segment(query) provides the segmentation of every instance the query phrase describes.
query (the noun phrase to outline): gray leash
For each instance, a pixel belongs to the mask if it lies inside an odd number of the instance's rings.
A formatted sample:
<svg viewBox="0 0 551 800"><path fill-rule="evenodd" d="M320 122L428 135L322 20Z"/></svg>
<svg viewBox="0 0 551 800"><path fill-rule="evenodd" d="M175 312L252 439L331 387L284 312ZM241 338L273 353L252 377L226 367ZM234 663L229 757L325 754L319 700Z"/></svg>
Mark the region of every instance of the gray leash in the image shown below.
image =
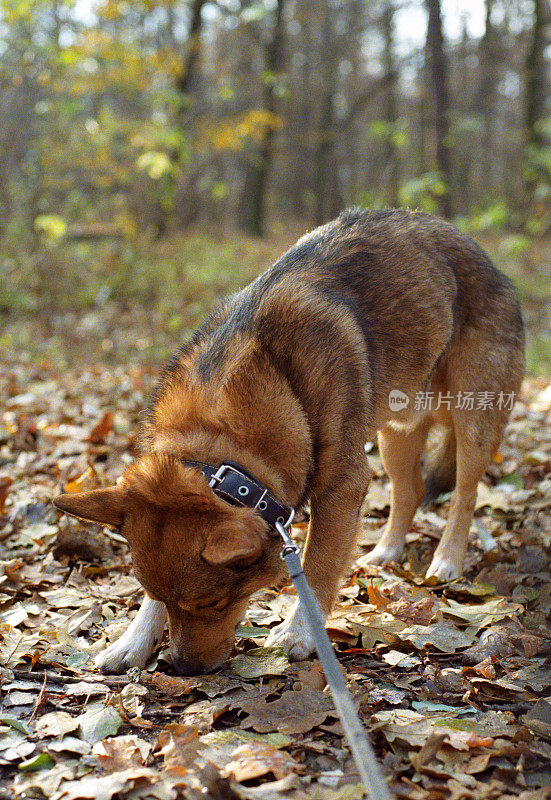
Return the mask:
<svg viewBox="0 0 551 800"><path fill-rule="evenodd" d="M326 631L325 626L312 591L307 581L300 561L298 548L291 539L285 526L277 521L275 527L285 543L280 555L286 564L297 593L303 611L316 645L316 649L332 694L334 703L368 797L372 800L392 800L392 796L383 777L373 751L357 713L334 651Z"/></svg>

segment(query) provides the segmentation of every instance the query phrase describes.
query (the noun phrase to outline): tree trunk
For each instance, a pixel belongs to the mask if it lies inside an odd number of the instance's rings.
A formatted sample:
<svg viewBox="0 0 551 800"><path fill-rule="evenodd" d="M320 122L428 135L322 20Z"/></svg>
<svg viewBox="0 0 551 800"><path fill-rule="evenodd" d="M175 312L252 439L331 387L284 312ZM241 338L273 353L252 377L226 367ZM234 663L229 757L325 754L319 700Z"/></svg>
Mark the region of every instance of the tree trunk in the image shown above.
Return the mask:
<svg viewBox="0 0 551 800"><path fill-rule="evenodd" d="M542 117L545 97L544 74L543 64L545 12L546 0L534 0L534 9L531 41L526 57L525 120L524 119L526 151L529 160L530 154L530 149L542 147L545 143L544 137L537 124ZM537 184L538 176L536 170L533 166L527 170L526 187L527 202L531 202Z"/></svg>
<svg viewBox="0 0 551 800"><path fill-rule="evenodd" d="M268 123L264 128L262 139L255 154L246 166L245 176L240 204L239 225L245 231L256 236L264 236L267 183L273 156L274 127ZM286 0L277 0L274 25L271 38L266 47L266 70L268 77L264 82L262 104L262 109L272 115L275 111L276 101L272 77L280 74L283 64L283 19Z"/></svg>
<svg viewBox="0 0 551 800"><path fill-rule="evenodd" d="M320 119L317 144L314 159L315 224L320 225L337 215L344 205L339 180L337 151L336 153L337 133L334 107L335 79L337 68L337 62L335 48L333 18L333 7L329 2L323 2L323 19L320 42L321 49L320 58L323 68L323 73Z"/></svg>
<svg viewBox="0 0 551 800"><path fill-rule="evenodd" d="M480 51L479 60L480 68L479 107L483 117L482 161L481 174L483 186L488 194L492 192L493 184L493 173L492 168L494 156L492 149L494 126L494 104L498 75L495 62L495 32L492 26L491 16L494 0L486 0L486 12L485 31L480 43Z"/></svg>
<svg viewBox="0 0 551 800"><path fill-rule="evenodd" d="M384 36L384 50L383 59L385 76L387 83L385 102L386 108L386 120L389 124L389 133L387 141L385 158L388 190L387 199L389 205L398 206L399 174L399 151L395 142L397 115L396 80L396 67L394 61L394 7L393 0L386 0L382 18L382 24Z"/></svg>
<svg viewBox="0 0 551 800"><path fill-rule="evenodd" d="M196 66L200 53L200 38L202 23L202 10L206 0L193 0L191 7L191 18L185 52L182 61L182 68L177 79L177 89L184 97L184 102L186 102L185 96L189 95L195 87L194 86L196 75Z"/></svg>
<svg viewBox="0 0 551 800"><path fill-rule="evenodd" d="M453 211L451 193L452 182L451 151L449 139L450 131L450 99L448 85L448 68L444 48L441 14L441 5L440 0L426 0L428 15L427 46L434 97L435 112L436 156L437 166L446 188L445 193L438 198L441 215L450 219Z"/></svg>

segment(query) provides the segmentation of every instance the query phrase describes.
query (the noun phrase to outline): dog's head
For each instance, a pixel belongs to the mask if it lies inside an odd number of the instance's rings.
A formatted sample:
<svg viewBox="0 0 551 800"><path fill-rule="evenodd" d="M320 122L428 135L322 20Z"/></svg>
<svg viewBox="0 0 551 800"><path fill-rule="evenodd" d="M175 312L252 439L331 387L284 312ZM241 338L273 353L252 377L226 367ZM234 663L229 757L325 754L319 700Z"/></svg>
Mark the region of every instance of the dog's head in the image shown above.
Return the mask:
<svg viewBox="0 0 551 800"><path fill-rule="evenodd" d="M253 592L281 578L282 565L277 539L269 534L267 523L251 509L229 505L212 492L206 479L195 469L185 466L173 457L156 454L142 457L127 469L120 483L112 487L75 494L62 494L53 501L60 510L85 520L94 521L117 528L126 538L131 549L135 573L148 595L166 604L169 618L171 653L175 669L182 674L194 674L211 671L224 661L232 650L235 629Z"/></svg>

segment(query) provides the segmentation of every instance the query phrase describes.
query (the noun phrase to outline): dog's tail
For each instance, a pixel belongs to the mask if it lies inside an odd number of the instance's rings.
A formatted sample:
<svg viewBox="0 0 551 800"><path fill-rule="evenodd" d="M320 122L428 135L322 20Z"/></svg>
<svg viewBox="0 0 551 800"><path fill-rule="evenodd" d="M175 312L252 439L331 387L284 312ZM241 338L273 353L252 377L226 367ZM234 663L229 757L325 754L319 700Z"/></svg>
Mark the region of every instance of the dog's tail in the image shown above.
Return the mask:
<svg viewBox="0 0 551 800"><path fill-rule="evenodd" d="M446 428L439 442L432 452L427 455L424 465L424 471L425 494L421 504L422 509L431 505L439 495L452 491L455 486L456 478L456 438L453 428Z"/></svg>

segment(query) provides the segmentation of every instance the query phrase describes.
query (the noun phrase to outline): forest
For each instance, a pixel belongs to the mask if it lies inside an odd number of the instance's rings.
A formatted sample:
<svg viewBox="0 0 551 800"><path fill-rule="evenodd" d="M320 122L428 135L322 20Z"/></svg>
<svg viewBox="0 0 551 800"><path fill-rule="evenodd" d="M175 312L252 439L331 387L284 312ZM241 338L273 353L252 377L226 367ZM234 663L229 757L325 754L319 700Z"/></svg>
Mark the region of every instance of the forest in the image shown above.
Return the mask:
<svg viewBox="0 0 551 800"><path fill-rule="evenodd" d="M443 217L477 241L515 285L526 329L526 374L501 445L480 484L464 577L450 581L424 575L450 512L450 492L416 514L406 538L407 561L376 566L363 558L377 542L389 516L391 492L376 442L365 446L373 476L366 499L356 558L326 625L356 707L393 796L415 800L544 800L551 797L551 96L551 7L543 0L0 0L0 799L64 800L358 800L366 796L317 658L291 663L280 648L263 647L271 628L285 617L294 599L294 588L264 589L253 596L230 659L212 675L181 677L173 674L166 636L146 666L115 677L94 669L94 658L135 619L143 594L124 537L107 527L70 519L53 508L53 497L113 485L137 453L139 426L163 364L222 300L271 266L298 238L351 207L416 209ZM293 536L303 546L308 515L293 526Z"/></svg>

